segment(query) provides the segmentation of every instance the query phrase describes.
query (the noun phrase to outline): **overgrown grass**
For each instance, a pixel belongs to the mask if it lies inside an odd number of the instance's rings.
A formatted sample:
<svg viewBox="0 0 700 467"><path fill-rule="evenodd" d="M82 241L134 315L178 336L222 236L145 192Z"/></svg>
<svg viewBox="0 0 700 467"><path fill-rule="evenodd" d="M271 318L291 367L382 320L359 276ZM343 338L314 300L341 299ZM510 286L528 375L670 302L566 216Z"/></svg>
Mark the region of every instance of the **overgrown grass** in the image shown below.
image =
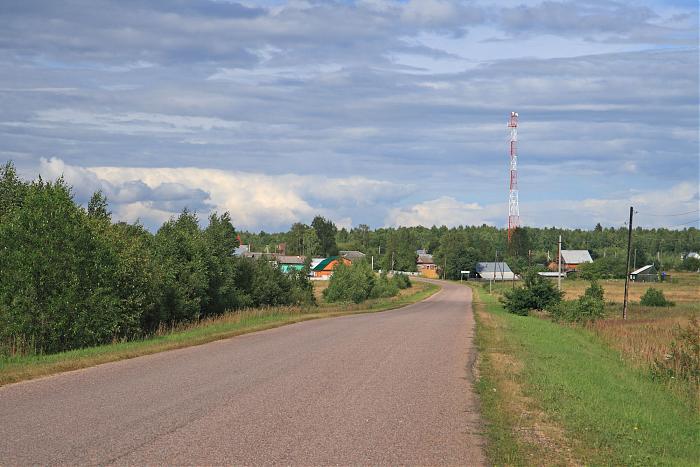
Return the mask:
<svg viewBox="0 0 700 467"><path fill-rule="evenodd" d="M479 388L490 441L489 453L494 464L521 465L564 464L577 463L615 465L696 465L700 456L700 417L682 398L667 390L664 384L652 380L647 371L629 365L620 358L620 353L606 345L595 333L581 327L562 326L536 317L522 317L506 313L494 297L474 287L478 323L477 332L481 354Z"/></svg>
<svg viewBox="0 0 700 467"><path fill-rule="evenodd" d="M351 314L383 311L401 307L427 298L440 289L439 285L423 282L414 282L414 287L406 290L396 297L373 300L357 305L337 305L321 304L318 308L279 307L236 311L214 318L160 332L156 335L146 339L87 348L47 355L39 355L8 357L0 357L0 386L21 381L110 362L206 343L239 335L303 321Z"/></svg>

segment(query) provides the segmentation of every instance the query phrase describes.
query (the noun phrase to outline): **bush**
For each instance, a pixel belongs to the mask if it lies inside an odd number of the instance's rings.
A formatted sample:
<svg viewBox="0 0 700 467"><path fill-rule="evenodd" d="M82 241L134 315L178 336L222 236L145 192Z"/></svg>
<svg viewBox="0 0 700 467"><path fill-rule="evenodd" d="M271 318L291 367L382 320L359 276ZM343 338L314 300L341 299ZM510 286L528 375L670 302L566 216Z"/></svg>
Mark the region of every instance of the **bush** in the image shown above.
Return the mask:
<svg viewBox="0 0 700 467"><path fill-rule="evenodd" d="M696 389L700 389L700 324L694 315L686 328L678 326L674 329L674 341L671 342L670 349L663 359L656 359L652 367L652 373L656 376L661 376L667 378L676 378L690 381Z"/></svg>
<svg viewBox="0 0 700 467"><path fill-rule="evenodd" d="M579 266L578 265L577 274L582 278L588 280L593 280L607 278L625 278L626 272L626 258L620 257L609 256L607 257L599 258L590 263L585 263Z"/></svg>
<svg viewBox="0 0 700 467"><path fill-rule="evenodd" d="M542 310L552 306L561 301L562 293L556 289L553 283L539 275L533 270L529 270L524 273L523 287L505 291L501 300L506 310L512 313L524 316L528 314L530 310Z"/></svg>
<svg viewBox="0 0 700 467"><path fill-rule="evenodd" d="M671 306L675 306L675 303L666 299L662 291L658 289L652 288L648 288L644 295L641 297L640 304L644 306L660 307Z"/></svg>
<svg viewBox="0 0 700 467"><path fill-rule="evenodd" d="M680 269L688 271L694 271L692 272L700 271L700 259L693 257L688 256L681 262Z"/></svg>
<svg viewBox="0 0 700 467"><path fill-rule="evenodd" d="M335 269L329 281L329 285L323 292L324 298L329 302L346 302L351 301L355 303L360 303L369 298L375 285L375 276L369 264L365 261L360 261L349 266L339 263Z"/></svg>
<svg viewBox="0 0 700 467"><path fill-rule="evenodd" d="M402 290L407 288L411 288L412 286L411 282L408 276L409 275L403 274L398 273L393 275L392 281L396 286L397 288Z"/></svg>
<svg viewBox="0 0 700 467"><path fill-rule="evenodd" d="M604 316L605 312L604 308L603 293L603 289L596 281L592 281L590 285L578 300L563 301L551 305L547 310L555 321L576 322L583 323L596 320Z"/></svg>
<svg viewBox="0 0 700 467"><path fill-rule="evenodd" d="M382 273L377 281L376 280L370 294L370 298L383 298L392 297L398 294L399 288L393 279L393 277L390 281L386 274L387 273Z"/></svg>

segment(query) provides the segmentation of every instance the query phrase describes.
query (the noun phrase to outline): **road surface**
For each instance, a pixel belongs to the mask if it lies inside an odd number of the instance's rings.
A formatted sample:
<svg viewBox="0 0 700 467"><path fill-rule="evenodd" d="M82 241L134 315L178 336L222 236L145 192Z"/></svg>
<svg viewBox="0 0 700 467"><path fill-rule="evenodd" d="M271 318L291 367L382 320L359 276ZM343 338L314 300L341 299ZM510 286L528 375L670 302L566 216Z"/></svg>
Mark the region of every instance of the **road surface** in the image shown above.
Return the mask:
<svg viewBox="0 0 700 467"><path fill-rule="evenodd" d="M304 322L203 345L108 364L0 388L0 465L25 464L200 464L375 465L380 464L479 465L485 463L477 404L470 382L470 365L474 358L471 292L467 287L446 283L442 291L425 301L399 310Z"/></svg>

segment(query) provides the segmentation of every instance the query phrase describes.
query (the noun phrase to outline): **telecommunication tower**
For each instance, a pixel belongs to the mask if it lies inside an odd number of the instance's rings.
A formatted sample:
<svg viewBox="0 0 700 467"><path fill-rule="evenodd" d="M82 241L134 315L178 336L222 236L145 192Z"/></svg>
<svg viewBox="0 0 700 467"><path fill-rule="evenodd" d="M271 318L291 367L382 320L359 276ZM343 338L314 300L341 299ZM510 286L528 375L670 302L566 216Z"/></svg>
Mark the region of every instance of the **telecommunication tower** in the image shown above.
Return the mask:
<svg viewBox="0 0 700 467"><path fill-rule="evenodd" d="M511 112L508 126L510 133L509 149L510 153L510 177L509 198L508 221L508 243L510 243L514 231L520 224L517 178L517 130L519 117L517 112Z"/></svg>

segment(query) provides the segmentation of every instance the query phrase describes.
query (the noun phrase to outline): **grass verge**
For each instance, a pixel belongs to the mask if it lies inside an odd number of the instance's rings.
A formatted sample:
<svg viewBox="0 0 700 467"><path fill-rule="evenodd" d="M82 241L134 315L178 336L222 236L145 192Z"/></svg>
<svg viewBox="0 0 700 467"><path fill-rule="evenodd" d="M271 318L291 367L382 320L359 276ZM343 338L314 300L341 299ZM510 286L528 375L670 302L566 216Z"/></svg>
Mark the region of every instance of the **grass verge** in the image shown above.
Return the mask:
<svg viewBox="0 0 700 467"><path fill-rule="evenodd" d="M477 320L477 343L480 353L478 390L481 396L482 413L487 425L490 460L497 465L588 464L623 465L696 465L700 455L700 416L681 399L639 369L626 364L619 354L589 330L564 326L534 317L521 317L505 312L495 298L474 286L475 307Z"/></svg>
<svg viewBox="0 0 700 467"><path fill-rule="evenodd" d="M39 355L12 357L0 357L0 386L62 372L80 369L105 363L147 355L169 350L198 345L243 334L277 327L308 320L354 314L384 311L401 307L420 301L434 294L441 288L437 285L425 282L414 282L413 287L396 297L368 301L358 305L330 305L324 304L316 308L305 309L297 307L284 307L236 311L214 318L174 329L146 339L112 344L75 350L48 355Z"/></svg>

